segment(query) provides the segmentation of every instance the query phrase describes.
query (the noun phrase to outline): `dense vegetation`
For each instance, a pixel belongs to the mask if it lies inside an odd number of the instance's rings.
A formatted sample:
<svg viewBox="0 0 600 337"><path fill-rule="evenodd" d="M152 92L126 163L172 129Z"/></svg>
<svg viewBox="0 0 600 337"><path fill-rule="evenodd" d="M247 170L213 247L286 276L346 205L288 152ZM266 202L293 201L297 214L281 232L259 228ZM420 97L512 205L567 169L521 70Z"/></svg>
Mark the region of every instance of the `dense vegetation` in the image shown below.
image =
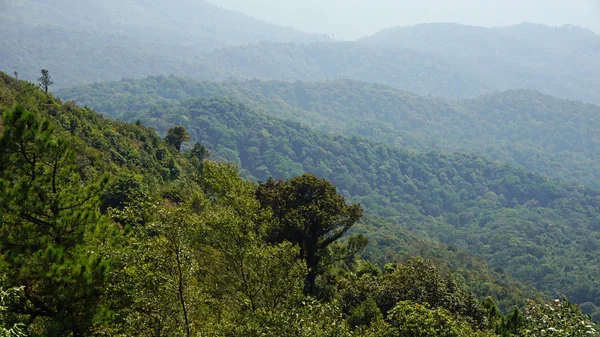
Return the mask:
<svg viewBox="0 0 600 337"><path fill-rule="evenodd" d="M133 119L132 115L150 108L153 104L180 102L196 97L232 97L268 115L298 121L320 131L360 135L371 140L423 150L457 151L481 154L504 163L518 164L532 171L592 187L600 187L599 157L597 151L600 145L596 130L600 129L600 108L593 105L558 99L530 91L520 90L486 95L476 99L454 102L407 93L386 86L350 81L333 81L317 83L244 81L202 82L173 77L151 77L141 80L123 80L119 82L94 84L57 91L59 96L92 107L97 111L119 119Z"/></svg>
<svg viewBox="0 0 600 337"><path fill-rule="evenodd" d="M356 256L367 243L362 235L340 237L363 215L360 205L349 205L329 182L308 174L277 182L271 180L257 186L241 178L233 166L205 160L208 153L199 142L188 152L181 153L175 148L187 135L174 127L164 142L153 131L138 124L111 121L68 102L63 104L27 82L19 82L0 72L0 235L0 333L9 336L159 336L163 335L256 336L417 336L425 334L444 336L527 336L543 322L554 329L583 325L576 333L595 335L594 325L577 308L563 302L543 317L536 313L545 307L532 302L521 312L502 317L491 298L477 298L465 288L463 281L420 257L381 268Z"/></svg>
<svg viewBox="0 0 600 337"><path fill-rule="evenodd" d="M347 198L361 202L365 209L428 236L484 256L489 263L554 295L567 294L573 301L600 303L599 288L595 281L599 275L595 258L599 249L597 231L600 194L597 190L558 182L516 167L507 166L473 155L432 152L422 153L375 143L356 136L329 135L312 131L295 122L284 122L256 113L239 102L220 98L209 98L171 104L161 103L136 111L133 107L123 117L131 121L140 120L163 132L175 125L185 125L192 139L202 142L215 156L236 163L247 178L263 181L271 176L284 179L307 172L330 179Z"/></svg>
<svg viewBox="0 0 600 337"><path fill-rule="evenodd" d="M47 336L355 336L375 337L436 336L600 336L594 321L600 322L600 207L599 106L550 97L550 95L600 104L600 38L592 32L573 26L552 27L530 24L490 29L449 24L431 24L389 29L354 42L342 42L273 25L196 0L156 1L9 0L0 2L0 69L15 75L0 74L0 337ZM70 85L168 73L189 78L157 76L61 89L57 100L48 92ZM39 86L18 79L35 80L43 68Z"/></svg>

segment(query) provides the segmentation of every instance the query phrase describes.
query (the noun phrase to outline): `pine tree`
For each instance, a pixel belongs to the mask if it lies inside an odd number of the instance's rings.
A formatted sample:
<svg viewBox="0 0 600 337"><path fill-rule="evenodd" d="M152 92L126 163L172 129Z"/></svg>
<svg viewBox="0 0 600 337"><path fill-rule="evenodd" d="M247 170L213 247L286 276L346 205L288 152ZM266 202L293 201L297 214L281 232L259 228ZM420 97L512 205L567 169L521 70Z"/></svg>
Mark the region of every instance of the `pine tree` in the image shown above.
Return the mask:
<svg viewBox="0 0 600 337"><path fill-rule="evenodd" d="M54 82L52 81L48 70L42 68L41 72L42 76L38 79L39 87L47 93L50 85L54 84Z"/></svg>
<svg viewBox="0 0 600 337"><path fill-rule="evenodd" d="M108 223L96 210L98 191L105 180L91 184L85 184L77 173L73 154L69 149L65 140L55 137L49 121L40 121L32 114L18 106L2 116L3 129L0 138L0 259L0 275L6 275L6 281L0 287L23 287L24 302L23 306L11 308L15 313L28 315L33 329L46 335L55 336L65 335L80 336L86 335L92 324L92 319L98 306L98 297L108 264L100 249L111 236Z"/></svg>

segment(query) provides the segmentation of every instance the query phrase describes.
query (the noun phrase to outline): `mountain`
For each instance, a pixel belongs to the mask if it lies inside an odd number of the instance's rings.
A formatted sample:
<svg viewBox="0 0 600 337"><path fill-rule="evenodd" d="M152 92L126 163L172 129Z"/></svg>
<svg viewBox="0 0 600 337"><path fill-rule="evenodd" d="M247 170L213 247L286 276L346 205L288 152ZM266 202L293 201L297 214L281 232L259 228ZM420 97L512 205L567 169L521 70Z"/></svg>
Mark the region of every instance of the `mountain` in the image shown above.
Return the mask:
<svg viewBox="0 0 600 337"><path fill-rule="evenodd" d="M391 28L362 39L361 42L373 46L416 50L435 54L453 62L456 66L468 68L481 74L498 89L523 88L534 89L554 96L589 102L599 103L596 93L600 84L600 36L589 30L574 26L552 27L527 23L514 26L493 28L472 27L453 24L425 24L408 27Z"/></svg>
<svg viewBox="0 0 600 337"><path fill-rule="evenodd" d="M295 121L285 121L259 113L239 101L220 97L200 98L178 103L147 94L141 89L140 106L130 101L119 108L121 118L132 121L138 120L155 128L162 133L175 125L184 125L189 131L190 137L205 144L216 158L232 162L239 166L243 175L254 180L264 180L271 176L284 179L307 172L331 180L346 198L360 202L366 210L426 236L482 256L494 268L499 268L555 296L565 294L578 303L592 302L598 304L596 278L600 276L595 261L600 240L597 233L600 191L582 186L556 181L524 169L499 163L478 155L432 151L420 153L410 149L377 143L354 135L328 134L311 130ZM122 88L106 88L118 96L108 96L104 106L118 105L128 101ZM186 92L166 85L173 98ZM219 92L219 85L208 84L205 91ZM136 89L135 81L123 81L123 85ZM94 85L90 85L88 93L94 95ZM161 78L151 78L150 83L160 82ZM147 85L159 91L160 85ZM163 78L167 83L178 79ZM195 89L193 83L182 81ZM393 238L392 233L383 236Z"/></svg>
<svg viewBox="0 0 600 337"><path fill-rule="evenodd" d="M325 36L303 33L289 28L272 25L237 12L223 9L202 0L176 0L167 2L154 0L115 1L117 0L99 1L95 0L83 2L71 0L27 0L23 1L9 0L3 2L3 10L0 17L4 19L13 19L17 25L66 28L78 31L90 31L129 37L139 41L145 41L150 43L169 44L209 49L230 45L236 45L268 41L305 42L323 40L328 40Z"/></svg>
<svg viewBox="0 0 600 337"><path fill-rule="evenodd" d="M230 30L243 25L232 24L214 33L207 32L205 36L217 36L218 45L192 33L173 32L171 27L182 27L165 19L164 24L148 25L149 19L127 25L121 30L117 24L106 25L112 29L96 30L93 19L89 29L76 29L77 25L32 26L14 17L2 21L0 45L0 69L9 72L18 71L24 79L35 80L40 68L48 68L56 81L56 88L92 82L168 74L190 77L199 80L251 79L301 81L349 79L383 84L421 94L456 99L476 97L481 94L510 89L531 89L558 97L600 104L596 94L600 86L598 37L589 31L567 27L558 28L524 25L503 29L494 29L436 24L411 27L398 33L394 30L355 42L328 42L319 37L286 39L257 33L257 37L229 38L217 34L232 36ZM443 43L433 37L444 35L447 30L454 33ZM247 27L241 31L252 35L256 31ZM225 16L221 22L238 22ZM250 45L230 46L240 43L255 43ZM306 43L283 43L292 40ZM158 11L161 7L147 6ZM395 39L396 35L407 37Z"/></svg>
<svg viewBox="0 0 600 337"><path fill-rule="evenodd" d="M357 134L374 141L413 148L422 151L437 150L448 152L454 151L476 153L505 163L518 164L530 170L556 178L593 187L600 187L598 130L600 126L600 107L593 105L559 99L528 90L514 90L485 95L474 100L450 101L432 97L420 96L386 86L345 80L312 83L302 82L227 81L223 82L201 82L175 77L150 77L142 80L126 80L110 83L98 83L82 87L59 90L56 94L65 99L73 99L80 104L90 106L102 113L118 118L127 119L153 104L183 102L191 98L227 96L240 101L256 110L275 117L294 120L315 129L330 133Z"/></svg>
<svg viewBox="0 0 600 337"><path fill-rule="evenodd" d="M399 335L411 326L455 336L500 336L509 331L535 329L539 321L553 325L556 318L564 327L565 313L574 327L595 325L572 305L548 303L559 314L531 315L537 304L529 303L522 315L518 309L506 317L500 314L491 296L505 304L520 304L527 298L539 298L539 294L498 269L492 271L482 260L454 247L437 244L399 227L391 232L377 230L394 227L381 219L368 217L353 230L372 234L379 246L367 254L387 264L386 250L403 256L430 255L433 262L414 257L379 268L376 262L358 258L354 249L365 243L363 237L349 234L342 240L331 240L321 251L322 262L315 284L319 290L309 297L302 293L307 267L297 241L275 242L273 236L284 223L264 203L264 190L299 183L318 194L325 188L328 192L318 198L298 190L299 200L329 216L339 218L329 206L358 210L358 205L348 205L330 183L307 174L284 182L257 185L242 179L232 166L207 160L205 148L197 142L191 151L181 153L172 137L160 138L150 127L109 120L88 109L55 99L32 84L0 73L0 290L0 327L10 335L98 336L103 335L146 336L150 334L181 335L307 336L322 335L348 336ZM308 214L292 204L278 209L284 215L288 207L296 220ZM236 103L215 100L216 108ZM474 284L479 299L464 284Z"/></svg>
<svg viewBox="0 0 600 337"><path fill-rule="evenodd" d="M189 69L187 76L200 80L253 79L296 81L313 81L333 79L351 79L385 84L419 93L450 97L474 96L480 93L493 90L493 84L489 84L475 72L457 67L443 58L429 53L406 49L402 50L367 46L352 42L316 43L305 45L266 42L260 44L220 49L206 54L199 57L195 66Z"/></svg>
<svg viewBox="0 0 600 337"><path fill-rule="evenodd" d="M48 68L53 72L57 87L91 82L93 78L111 80L129 76L137 77L158 74L185 74L188 67L194 64L194 58L198 55L220 47L270 41L295 42L328 41L326 36L308 34L266 23L233 11L227 11L203 1L178 0L168 2L147 0L117 1L28 0L24 1L8 0L0 3L0 69L9 72L18 71L23 79L36 80L39 69Z"/></svg>

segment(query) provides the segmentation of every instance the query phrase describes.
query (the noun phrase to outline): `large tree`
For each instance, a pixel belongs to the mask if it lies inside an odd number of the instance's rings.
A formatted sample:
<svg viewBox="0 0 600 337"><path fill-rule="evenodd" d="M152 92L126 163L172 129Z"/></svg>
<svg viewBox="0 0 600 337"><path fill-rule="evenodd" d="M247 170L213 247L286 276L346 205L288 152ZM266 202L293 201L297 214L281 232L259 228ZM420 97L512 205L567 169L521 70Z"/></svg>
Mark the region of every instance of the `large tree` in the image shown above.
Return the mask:
<svg viewBox="0 0 600 337"><path fill-rule="evenodd" d="M338 194L334 185L324 179L320 179L311 174L305 174L285 181L275 181L271 178L265 183L261 183L257 190L257 197L263 210L272 210L276 223L271 228L269 239L274 242L288 241L300 245L300 255L306 263L308 271L305 281L305 293L310 294L314 293L314 287L317 275L321 270L323 258L326 254L329 246L344 235L364 214L359 204L348 205L342 196Z"/></svg>
<svg viewBox="0 0 600 337"><path fill-rule="evenodd" d="M186 130L183 126L176 126L168 130L167 136L165 138L165 142L170 145L173 146L179 151L183 142L186 141L190 140L190 138Z"/></svg>

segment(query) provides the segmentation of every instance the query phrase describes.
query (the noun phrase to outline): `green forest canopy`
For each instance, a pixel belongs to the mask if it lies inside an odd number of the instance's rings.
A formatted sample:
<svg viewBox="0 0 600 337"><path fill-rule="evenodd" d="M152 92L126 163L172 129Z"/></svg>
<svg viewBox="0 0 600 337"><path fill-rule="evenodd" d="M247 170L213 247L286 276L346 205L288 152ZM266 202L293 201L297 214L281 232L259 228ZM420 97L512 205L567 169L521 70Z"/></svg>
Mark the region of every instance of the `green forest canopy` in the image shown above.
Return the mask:
<svg viewBox="0 0 600 337"><path fill-rule="evenodd" d="M296 122L282 121L256 112L242 103L226 98L204 98L177 103L147 94L148 101L156 104L143 104L136 110L137 99L127 108L122 108L120 117L131 121L140 120L162 132L175 125L185 125L193 139L204 143L214 155L237 164L245 176L263 181L269 177L288 178L308 171L331 180L347 198L361 202L368 212L384 217L402 226L485 257L492 267L501 268L523 281L529 282L553 295L566 294L579 303L590 302L599 303L599 289L595 282L600 272L593 262L599 248L597 231L600 196L598 190L552 180L517 167L504 165L479 156L459 153L449 154L432 151L424 153L373 142L360 137L315 132ZM123 81L123 85L136 91L135 81ZM206 84L208 90L220 91L219 85ZM508 92L506 96L520 98L519 92ZM107 99L108 104L120 104L118 99ZM89 95L95 95L93 88L102 85L91 85ZM533 97L554 100L534 93ZM422 98L414 97L416 102L428 102ZM172 89L173 96L183 91ZM573 103L558 100L568 107ZM126 93L120 89L106 89Z"/></svg>
<svg viewBox="0 0 600 337"><path fill-rule="evenodd" d="M565 319L582 334L595 327L577 308L560 301L554 304L556 315L536 316L537 304L532 302L523 311L502 317L491 298L475 297L458 278L419 258L381 268L350 254L353 241L335 242L321 254L323 268L319 272L313 298L305 298L302 292L306 268L294 240L278 243L267 240L279 224L256 196L257 186L241 178L233 166L205 160L205 152L198 147L182 154L143 125L107 120L86 108L55 100L34 86L0 73L0 109L3 115L0 125L0 232L0 330L4 335L105 336L167 335L322 336L401 336L407 333L463 336L526 335L528 330L541 327L565 330ZM475 262L455 248L447 248L465 260ZM477 277L470 282L493 282L493 278ZM515 295L514 289L504 289L505 296ZM484 283L478 289L490 289L491 283ZM423 252L428 244L413 247ZM385 222L371 222L373 229ZM306 201L321 204L319 198Z"/></svg>
<svg viewBox="0 0 600 337"><path fill-rule="evenodd" d="M527 169L553 177L593 187L600 187L600 172L596 169L600 164L599 149L600 110L598 106L560 99L525 90L514 90L482 96L475 99L460 101L447 101L442 99L415 95L385 86L345 80L313 83L297 82L230 81L222 82L197 82L188 79L172 77L150 77L140 80L123 80L118 82L90 84L86 86L59 90L57 95L91 107L114 118L133 120L134 116L156 104L180 102L199 97L231 97L263 113L280 118L294 120L315 129L330 133L357 134L374 141L413 148L422 151L434 150L476 153L501 162L521 165Z"/></svg>

